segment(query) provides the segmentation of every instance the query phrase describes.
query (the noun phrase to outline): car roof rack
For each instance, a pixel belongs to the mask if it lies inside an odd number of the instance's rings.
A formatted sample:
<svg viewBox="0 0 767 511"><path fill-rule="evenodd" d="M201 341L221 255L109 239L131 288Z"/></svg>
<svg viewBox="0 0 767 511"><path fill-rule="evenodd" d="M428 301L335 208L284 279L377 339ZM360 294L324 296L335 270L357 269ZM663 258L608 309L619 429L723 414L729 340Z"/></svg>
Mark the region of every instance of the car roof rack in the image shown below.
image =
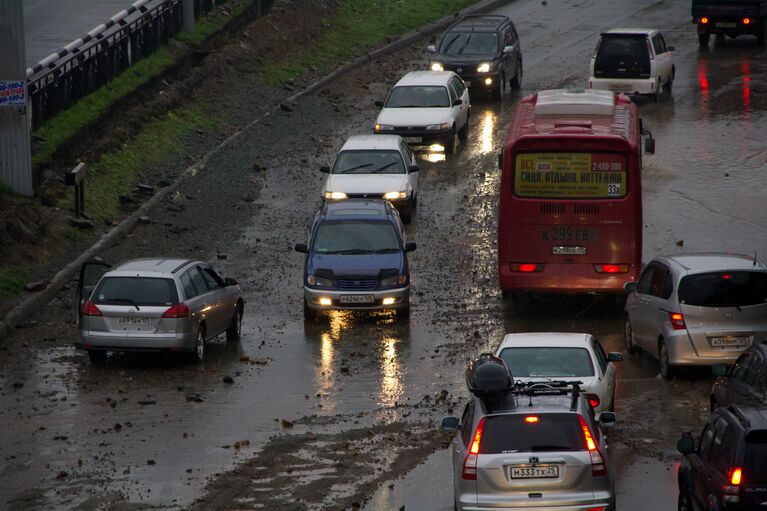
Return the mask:
<svg viewBox="0 0 767 511"><path fill-rule="evenodd" d="M530 406L532 406L532 397L537 396L562 396L571 395L571 402L570 407L571 411L577 410L577 405L581 390L582 381L573 381L558 380L554 381L532 381L526 382L516 381L514 393L521 396L528 396L530 399Z"/></svg>
<svg viewBox="0 0 767 511"><path fill-rule="evenodd" d="M173 274L176 273L183 268L194 261L195 260L190 259L186 259L188 260L185 260L170 272Z"/></svg>
<svg viewBox="0 0 767 511"><path fill-rule="evenodd" d="M735 416L741 423L744 427L749 428L751 427L751 423L745 416L740 409L735 406L731 404L726 409Z"/></svg>

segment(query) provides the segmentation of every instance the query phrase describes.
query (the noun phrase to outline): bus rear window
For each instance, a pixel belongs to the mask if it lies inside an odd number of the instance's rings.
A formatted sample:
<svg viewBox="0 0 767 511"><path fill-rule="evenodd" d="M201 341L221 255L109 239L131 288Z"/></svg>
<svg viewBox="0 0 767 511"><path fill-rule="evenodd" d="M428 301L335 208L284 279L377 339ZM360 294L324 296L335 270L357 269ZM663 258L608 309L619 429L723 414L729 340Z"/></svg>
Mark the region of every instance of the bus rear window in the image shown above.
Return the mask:
<svg viewBox="0 0 767 511"><path fill-rule="evenodd" d="M519 197L549 199L612 199L624 197L627 193L627 178L626 159L622 154L606 153L547 153L524 153L516 155L514 173L514 194Z"/></svg>
<svg viewBox="0 0 767 511"><path fill-rule="evenodd" d="M528 415L519 414L487 416L480 443L480 454L494 454L524 452L566 451L578 451L586 449L584 435L577 415L573 413L552 413L536 414L532 413Z"/></svg>

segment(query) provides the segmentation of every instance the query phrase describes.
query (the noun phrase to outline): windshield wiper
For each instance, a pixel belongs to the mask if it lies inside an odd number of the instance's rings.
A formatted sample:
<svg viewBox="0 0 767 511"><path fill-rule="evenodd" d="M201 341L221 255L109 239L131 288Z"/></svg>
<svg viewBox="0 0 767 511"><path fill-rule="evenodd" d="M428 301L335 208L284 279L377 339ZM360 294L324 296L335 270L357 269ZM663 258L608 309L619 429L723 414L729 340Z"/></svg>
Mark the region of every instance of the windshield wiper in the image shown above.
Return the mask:
<svg viewBox="0 0 767 511"><path fill-rule="evenodd" d="M109 298L104 301L113 302L124 302L128 303L134 307L135 307L137 311L141 309L139 307L133 300L126 298Z"/></svg>
<svg viewBox="0 0 767 511"><path fill-rule="evenodd" d="M447 54L448 51L451 46L461 35L462 34L456 34L445 46L442 52Z"/></svg>
<svg viewBox="0 0 767 511"><path fill-rule="evenodd" d="M345 255L362 254L369 253L369 251L364 249L346 249L342 250L337 250L324 252L324 254L341 255Z"/></svg>
<svg viewBox="0 0 767 511"><path fill-rule="evenodd" d="M471 39L472 35L470 33L465 42L459 50L458 53L458 55L462 55L464 50L465 50L469 43Z"/></svg>
<svg viewBox="0 0 767 511"><path fill-rule="evenodd" d="M373 253L377 254L384 253L389 253L398 252L401 250L398 248L382 248L380 249L369 250L365 252L368 253Z"/></svg>
<svg viewBox="0 0 767 511"><path fill-rule="evenodd" d="M381 172L394 165L396 165L400 162L392 162L390 163L385 165L381 167L371 170L370 173L372 174Z"/></svg>
<svg viewBox="0 0 767 511"><path fill-rule="evenodd" d="M368 167L372 165L372 163L366 163L355 166L340 171L337 173L346 173L362 168Z"/></svg>

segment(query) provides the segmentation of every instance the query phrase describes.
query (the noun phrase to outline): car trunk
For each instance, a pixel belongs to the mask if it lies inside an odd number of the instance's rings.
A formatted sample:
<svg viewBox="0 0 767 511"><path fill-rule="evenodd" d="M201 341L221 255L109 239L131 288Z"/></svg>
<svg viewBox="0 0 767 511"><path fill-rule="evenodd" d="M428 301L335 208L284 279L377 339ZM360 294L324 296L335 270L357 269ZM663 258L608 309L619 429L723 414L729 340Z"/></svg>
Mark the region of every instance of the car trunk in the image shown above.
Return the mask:
<svg viewBox="0 0 767 511"><path fill-rule="evenodd" d="M133 306L113 305L99 305L102 315L101 317L88 317L88 325L90 330L114 333L129 336L133 335L140 336L154 333L175 332L177 319L173 318L161 318L168 306L139 306L138 310Z"/></svg>
<svg viewBox="0 0 767 511"><path fill-rule="evenodd" d="M649 44L647 38L643 35L615 34L604 34L600 40L596 53L596 58L594 70L594 77L599 78L631 79L642 78L649 78L651 73Z"/></svg>
<svg viewBox="0 0 767 511"><path fill-rule="evenodd" d="M524 414L488 416L485 422L478 461L477 480L477 494L478 506L496 507L561 506L583 504L594 500L590 455L584 444L584 440L577 415L570 413Z"/></svg>
<svg viewBox="0 0 767 511"><path fill-rule="evenodd" d="M750 345L767 340L767 272L753 271L723 271L689 275L683 278L678 289L680 308L691 342L700 356L722 357L723 352L732 352L733 359Z"/></svg>

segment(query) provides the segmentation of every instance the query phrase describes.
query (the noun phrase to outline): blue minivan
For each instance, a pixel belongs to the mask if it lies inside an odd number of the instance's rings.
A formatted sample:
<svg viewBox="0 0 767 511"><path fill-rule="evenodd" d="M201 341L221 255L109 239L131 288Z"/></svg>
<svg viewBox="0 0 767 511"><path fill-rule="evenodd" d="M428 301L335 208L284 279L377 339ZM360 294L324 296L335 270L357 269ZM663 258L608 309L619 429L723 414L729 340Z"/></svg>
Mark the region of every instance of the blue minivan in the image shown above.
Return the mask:
<svg viewBox="0 0 767 511"><path fill-rule="evenodd" d="M326 201L316 214L310 229L308 244L296 244L295 250L305 254L304 279L304 315L306 320L315 320L322 310L395 310L398 316L407 317L409 313L410 278L407 253L416 249L416 243L407 243L404 227L397 211L389 201L377 199L350 199L341 201Z"/></svg>

